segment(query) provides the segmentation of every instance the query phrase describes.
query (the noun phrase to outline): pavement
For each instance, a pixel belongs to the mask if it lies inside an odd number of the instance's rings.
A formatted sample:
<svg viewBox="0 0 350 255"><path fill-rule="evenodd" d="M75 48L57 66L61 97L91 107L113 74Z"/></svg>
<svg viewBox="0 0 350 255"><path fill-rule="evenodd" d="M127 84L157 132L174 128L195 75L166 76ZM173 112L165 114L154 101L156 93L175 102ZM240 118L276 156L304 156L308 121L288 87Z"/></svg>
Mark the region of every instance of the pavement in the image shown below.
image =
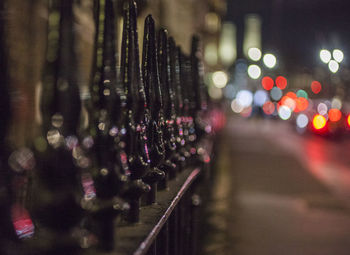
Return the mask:
<svg viewBox="0 0 350 255"><path fill-rule="evenodd" d="M222 136L220 148L217 155L216 175L212 196L206 206L205 234L201 254L206 255L350 255L350 183L350 163L346 148L348 144L345 142L341 144L313 136L301 136L294 132L289 124L272 120L250 120L231 118Z"/></svg>

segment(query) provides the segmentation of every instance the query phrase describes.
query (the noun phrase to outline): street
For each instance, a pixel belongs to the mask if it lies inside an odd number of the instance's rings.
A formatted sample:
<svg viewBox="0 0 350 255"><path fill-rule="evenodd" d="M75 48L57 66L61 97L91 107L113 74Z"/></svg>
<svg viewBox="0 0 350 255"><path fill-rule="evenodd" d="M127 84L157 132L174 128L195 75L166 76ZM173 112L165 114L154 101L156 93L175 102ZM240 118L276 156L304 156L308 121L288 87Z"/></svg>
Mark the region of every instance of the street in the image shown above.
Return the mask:
<svg viewBox="0 0 350 255"><path fill-rule="evenodd" d="M312 255L349 254L350 244L350 155L348 138L341 141L334 141L312 135L299 135L293 130L293 126L286 122L274 120L231 118L228 122L220 147L213 197L207 207L208 220L206 224L208 229L202 254L277 255L300 254Z"/></svg>

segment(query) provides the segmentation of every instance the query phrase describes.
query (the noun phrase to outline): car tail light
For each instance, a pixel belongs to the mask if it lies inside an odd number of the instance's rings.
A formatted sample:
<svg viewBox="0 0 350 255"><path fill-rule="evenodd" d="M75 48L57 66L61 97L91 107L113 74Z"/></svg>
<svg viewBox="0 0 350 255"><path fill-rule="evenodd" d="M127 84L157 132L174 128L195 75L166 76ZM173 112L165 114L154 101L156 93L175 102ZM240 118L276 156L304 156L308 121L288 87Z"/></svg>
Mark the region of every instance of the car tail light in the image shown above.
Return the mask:
<svg viewBox="0 0 350 255"><path fill-rule="evenodd" d="M317 130L323 129L326 125L326 121L327 122L325 117L321 115L318 114L314 116L312 123L314 128Z"/></svg>

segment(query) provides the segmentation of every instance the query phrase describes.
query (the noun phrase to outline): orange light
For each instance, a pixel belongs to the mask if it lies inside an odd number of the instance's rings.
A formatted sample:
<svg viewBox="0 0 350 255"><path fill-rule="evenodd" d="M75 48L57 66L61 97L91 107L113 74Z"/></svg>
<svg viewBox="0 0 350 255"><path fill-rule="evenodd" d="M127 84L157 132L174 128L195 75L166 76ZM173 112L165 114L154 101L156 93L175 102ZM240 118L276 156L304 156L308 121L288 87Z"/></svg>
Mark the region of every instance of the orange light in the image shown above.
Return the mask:
<svg viewBox="0 0 350 255"><path fill-rule="evenodd" d="M309 104L308 100L307 99L303 97L300 97L295 100L296 104L295 110L293 111L298 112L300 112L306 110Z"/></svg>
<svg viewBox="0 0 350 255"><path fill-rule="evenodd" d="M293 92L289 92L285 95L288 97L293 98L291 99L296 99L297 97L297 95Z"/></svg>
<svg viewBox="0 0 350 255"><path fill-rule="evenodd" d="M333 122L336 122L340 120L342 115L341 111L338 109L330 109L328 113L329 120Z"/></svg>
<svg viewBox="0 0 350 255"><path fill-rule="evenodd" d="M268 76L265 76L261 81L262 87L266 90L271 90L273 88L274 84L274 82L272 78Z"/></svg>
<svg viewBox="0 0 350 255"><path fill-rule="evenodd" d="M316 130L319 130L325 127L326 123L326 118L323 116L318 114L314 116L313 121L313 125Z"/></svg>
<svg viewBox="0 0 350 255"><path fill-rule="evenodd" d="M287 80L286 78L282 76L278 76L276 79L276 86L282 90L286 88L287 84Z"/></svg>
<svg viewBox="0 0 350 255"><path fill-rule="evenodd" d="M288 107L293 111L294 111L296 107L296 103L295 99L294 99L289 96L288 97L288 92L287 95L282 97L282 99L280 101L280 105L284 105Z"/></svg>
<svg viewBox="0 0 350 255"><path fill-rule="evenodd" d="M350 115L348 115L347 119L347 123L350 128Z"/></svg>
<svg viewBox="0 0 350 255"><path fill-rule="evenodd" d="M314 94L318 94L322 89L322 87L321 83L317 81L313 81L311 84L311 89Z"/></svg>

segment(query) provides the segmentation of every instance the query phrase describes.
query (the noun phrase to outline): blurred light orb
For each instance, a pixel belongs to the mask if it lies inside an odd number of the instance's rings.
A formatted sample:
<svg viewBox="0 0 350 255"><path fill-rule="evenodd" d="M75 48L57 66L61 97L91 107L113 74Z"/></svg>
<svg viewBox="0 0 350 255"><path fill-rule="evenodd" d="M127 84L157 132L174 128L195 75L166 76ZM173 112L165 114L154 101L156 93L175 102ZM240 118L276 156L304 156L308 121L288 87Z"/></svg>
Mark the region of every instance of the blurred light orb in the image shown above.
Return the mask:
<svg viewBox="0 0 350 255"><path fill-rule="evenodd" d="M242 90L237 93L236 98L237 102L243 106L244 108L247 107L251 106L251 105L253 101L253 93L251 91L247 90Z"/></svg>
<svg viewBox="0 0 350 255"><path fill-rule="evenodd" d="M230 84L226 84L228 85L223 89L224 96L227 98L232 100L235 96L236 90L235 86L231 83Z"/></svg>
<svg viewBox="0 0 350 255"><path fill-rule="evenodd" d="M329 61L328 65L329 69L332 73L336 73L339 69L339 65L337 61L333 60Z"/></svg>
<svg viewBox="0 0 350 255"><path fill-rule="evenodd" d="M325 127L326 123L326 118L323 116L318 114L314 116L313 121L313 125L316 130L319 130Z"/></svg>
<svg viewBox="0 0 350 255"><path fill-rule="evenodd" d="M280 100L283 94L281 89L277 87L273 87L270 92L270 95L272 99L276 101Z"/></svg>
<svg viewBox="0 0 350 255"><path fill-rule="evenodd" d="M314 94L318 94L322 89L322 86L320 82L316 81L312 81L311 85L311 89Z"/></svg>
<svg viewBox="0 0 350 255"><path fill-rule="evenodd" d="M224 88L226 85L228 81L228 77L226 73L222 71L217 71L213 73L212 79L215 87L220 88Z"/></svg>
<svg viewBox="0 0 350 255"><path fill-rule="evenodd" d="M243 110L240 114L241 116L247 118L251 116L252 112L252 107L247 107L243 109Z"/></svg>
<svg viewBox="0 0 350 255"><path fill-rule="evenodd" d="M209 96L213 99L217 99L217 100L222 98L223 96L223 94L222 89L212 86L210 86L208 90L208 92Z"/></svg>
<svg viewBox="0 0 350 255"><path fill-rule="evenodd" d="M326 104L324 103L320 103L317 107L317 112L321 115L326 115L328 111L328 108Z"/></svg>
<svg viewBox="0 0 350 255"><path fill-rule="evenodd" d="M247 70L247 65L246 61L242 59L238 59L236 62L236 66L235 68L237 73L245 73Z"/></svg>
<svg viewBox="0 0 350 255"><path fill-rule="evenodd" d="M296 123L299 128L304 128L308 125L309 121L308 117L304 114L299 114L296 119Z"/></svg>
<svg viewBox="0 0 350 255"><path fill-rule="evenodd" d="M266 102L265 102L263 106L263 110L266 115L270 115L274 113L275 109L275 104L273 102L269 101L268 101Z"/></svg>
<svg viewBox="0 0 350 255"><path fill-rule="evenodd" d="M286 88L287 84L287 80L286 78L282 76L278 76L276 79L276 86L282 90Z"/></svg>
<svg viewBox="0 0 350 255"><path fill-rule="evenodd" d="M286 96L291 98L292 99L296 99L297 97L296 93L295 93L291 91L287 93L286 92Z"/></svg>
<svg viewBox="0 0 350 255"><path fill-rule="evenodd" d="M306 91L302 89L299 89L296 93L297 97L302 97L308 99L308 95Z"/></svg>
<svg viewBox="0 0 350 255"><path fill-rule="evenodd" d="M320 52L319 56L320 56L321 61L327 64L328 63L329 63L332 57L331 52L329 50L323 49Z"/></svg>
<svg viewBox="0 0 350 255"><path fill-rule="evenodd" d="M248 68L248 74L250 78L254 79L258 79L260 77L261 73L261 68L257 65L250 65Z"/></svg>
<svg viewBox="0 0 350 255"><path fill-rule="evenodd" d="M342 116L342 114L340 110L338 109L330 109L328 113L329 120L333 122L336 122L340 120Z"/></svg>
<svg viewBox="0 0 350 255"><path fill-rule="evenodd" d="M248 51L248 55L251 60L255 61L259 61L261 59L262 53L260 49L258 48L252 47L254 48L250 48Z"/></svg>
<svg viewBox="0 0 350 255"><path fill-rule="evenodd" d="M242 112L244 108L237 99L234 99L231 103L231 107L232 111L236 113L240 113Z"/></svg>
<svg viewBox="0 0 350 255"><path fill-rule="evenodd" d="M280 101L280 105L288 107L291 111L295 111L294 110L296 107L296 103L295 99L287 95L286 95L282 97Z"/></svg>
<svg viewBox="0 0 350 255"><path fill-rule="evenodd" d="M343 61L344 57L344 55L342 51L338 49L334 49L336 50L333 50L333 56L334 60L338 62L339 63L341 63Z"/></svg>
<svg viewBox="0 0 350 255"><path fill-rule="evenodd" d="M266 66L266 67L271 68L275 67L275 66L277 62L277 61L276 57L272 54L265 54L263 58L263 61Z"/></svg>
<svg viewBox="0 0 350 255"><path fill-rule="evenodd" d="M260 107L264 105L264 104L268 99L268 95L266 91L264 90L257 90L254 94L254 96L253 101L255 105Z"/></svg>
<svg viewBox="0 0 350 255"><path fill-rule="evenodd" d="M348 115L347 118L347 123L350 128L350 115Z"/></svg>
<svg viewBox="0 0 350 255"><path fill-rule="evenodd" d="M292 111L291 110L290 108L284 105L283 105L279 107L278 112L279 117L283 120L288 120L291 116Z"/></svg>
<svg viewBox="0 0 350 255"><path fill-rule="evenodd" d="M274 82L272 78L268 76L264 76L266 77L263 77L261 81L262 87L266 90L271 90L273 88L274 84Z"/></svg>
<svg viewBox="0 0 350 255"><path fill-rule="evenodd" d="M331 106L332 108L340 110L342 107L342 102L340 98L336 97L332 99Z"/></svg>
<svg viewBox="0 0 350 255"><path fill-rule="evenodd" d="M295 107L294 112L299 112L303 111L307 109L309 105L309 101L304 97L299 97L295 100L296 104L296 109Z"/></svg>

